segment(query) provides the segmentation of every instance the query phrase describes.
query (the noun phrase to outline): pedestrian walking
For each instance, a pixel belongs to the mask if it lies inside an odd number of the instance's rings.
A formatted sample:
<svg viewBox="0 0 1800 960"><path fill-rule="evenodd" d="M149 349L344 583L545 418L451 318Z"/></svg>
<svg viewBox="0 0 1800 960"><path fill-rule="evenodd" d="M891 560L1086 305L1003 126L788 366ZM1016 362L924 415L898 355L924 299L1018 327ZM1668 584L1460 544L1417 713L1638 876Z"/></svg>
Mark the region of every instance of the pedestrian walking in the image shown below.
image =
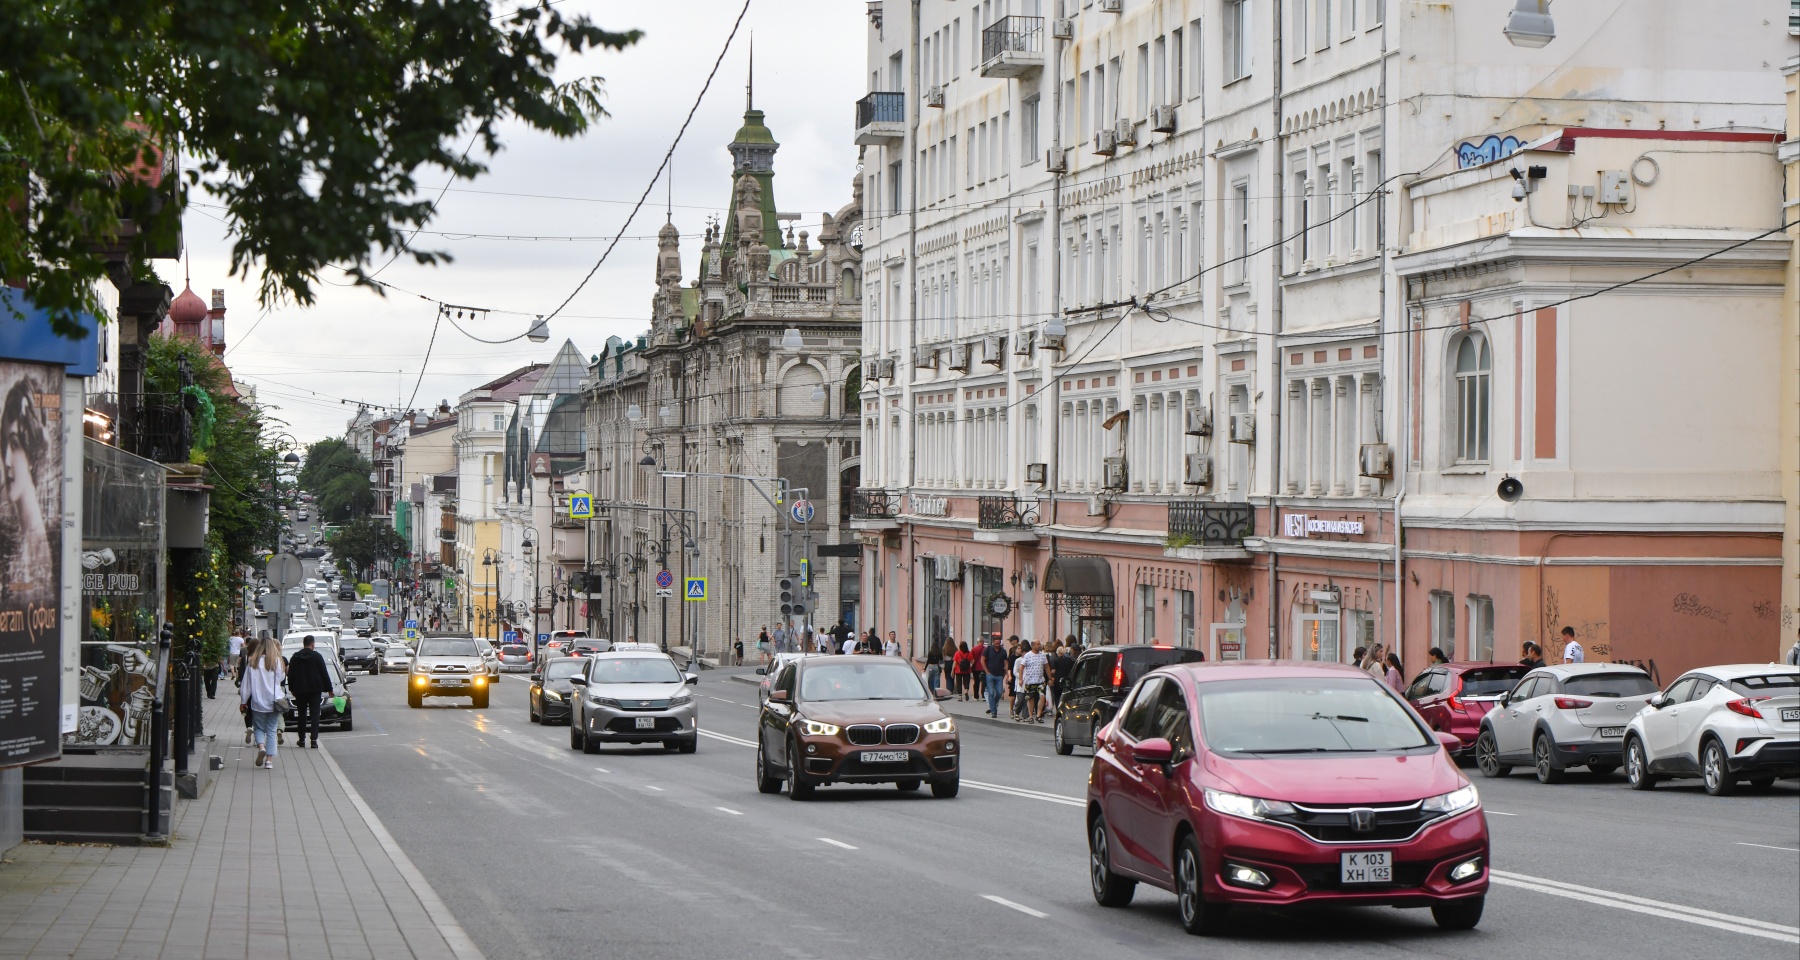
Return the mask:
<svg viewBox="0 0 1800 960"><path fill-rule="evenodd" d="M1025 708L1024 685L1020 671L1020 663L1027 649L1022 640L1016 636L1009 637L1007 645L1008 657L1007 678L1011 688L1011 715L1015 721L1023 721L1025 717Z"/></svg>
<svg viewBox="0 0 1800 960"><path fill-rule="evenodd" d="M954 640L946 641L947 648L954 644L954 650L952 670L957 700L968 701L969 695L972 655L966 643L957 644Z"/></svg>
<svg viewBox="0 0 1800 960"><path fill-rule="evenodd" d="M1007 674L1007 654L996 638L987 645L982 656L982 663L985 673L986 688L985 693L988 715L997 719L1000 698L1003 692Z"/></svg>
<svg viewBox="0 0 1800 960"><path fill-rule="evenodd" d="M1049 657L1043 653L1041 641L1033 640L1029 651L1019 658L1018 665L1020 679L1024 684L1026 707L1028 716L1027 723L1042 723L1045 704L1045 691L1048 675Z"/></svg>
<svg viewBox="0 0 1800 960"><path fill-rule="evenodd" d="M1049 704L1052 715L1054 715L1062 698L1068 690L1076 659L1072 654L1072 645L1065 643L1059 643L1049 665L1050 671Z"/></svg>
<svg viewBox="0 0 1800 960"><path fill-rule="evenodd" d="M741 637L734 639L733 643L734 661L736 666L742 666L744 661L744 645Z"/></svg>
<svg viewBox="0 0 1800 960"><path fill-rule="evenodd" d="M240 709L251 721L254 741L258 747L255 763L257 767L272 768L277 754L278 731L282 718L282 687L285 671L280 655L279 642L263 639L249 649L240 692Z"/></svg>
<svg viewBox="0 0 1800 960"><path fill-rule="evenodd" d="M224 655L218 652L210 652L202 665L202 678L207 699L216 699L218 681L224 668Z"/></svg>
<svg viewBox="0 0 1800 960"><path fill-rule="evenodd" d="M1385 658L1385 681L1393 691L1400 692L1403 688L1403 669L1402 664L1397 654L1389 652Z"/></svg>
<svg viewBox="0 0 1800 960"><path fill-rule="evenodd" d="M1427 654L1428 658L1428 666L1434 666L1448 663L1448 659L1440 648L1434 646L1429 649Z"/></svg>
<svg viewBox="0 0 1800 960"><path fill-rule="evenodd" d="M888 637L883 647L883 653L888 656L893 657L898 657L902 656L902 652L901 645L894 630L889 630Z"/></svg>
<svg viewBox="0 0 1800 960"><path fill-rule="evenodd" d="M932 696L936 697L940 686L944 665L943 661L944 651L942 647L934 644L928 647L925 655L926 676ZM890 631L890 643L897 648L897 640L892 639L894 634Z"/></svg>
<svg viewBox="0 0 1800 960"><path fill-rule="evenodd" d="M303 637L303 648L291 656L288 666L288 689L294 701L297 724L297 744L307 746L310 732L310 747L316 749L318 745L319 722L323 698L332 692L331 677L322 656L315 648L315 638L310 634Z"/></svg>
<svg viewBox="0 0 1800 960"><path fill-rule="evenodd" d="M1373 647L1369 648L1358 664L1359 668L1365 671L1378 680L1386 682L1386 650L1383 644L1377 642Z"/></svg>
<svg viewBox="0 0 1800 960"><path fill-rule="evenodd" d="M767 625L763 625L758 635L757 648L762 662L765 666L771 661L771 639Z"/></svg>
<svg viewBox="0 0 1800 960"><path fill-rule="evenodd" d="M1535 669L1545 665L1541 648L1535 641L1528 640L1523 642L1522 647L1523 656L1519 662L1528 669Z"/></svg>
<svg viewBox="0 0 1800 960"><path fill-rule="evenodd" d="M1578 642L1574 629L1569 626L1564 626L1561 631L1564 642L1563 657L1563 663L1583 663L1585 659L1585 651L1582 645Z"/></svg>
<svg viewBox="0 0 1800 960"><path fill-rule="evenodd" d="M242 629L234 629L228 639L227 644L227 661L232 680L236 682L239 676L238 669L238 663L245 640Z"/></svg>

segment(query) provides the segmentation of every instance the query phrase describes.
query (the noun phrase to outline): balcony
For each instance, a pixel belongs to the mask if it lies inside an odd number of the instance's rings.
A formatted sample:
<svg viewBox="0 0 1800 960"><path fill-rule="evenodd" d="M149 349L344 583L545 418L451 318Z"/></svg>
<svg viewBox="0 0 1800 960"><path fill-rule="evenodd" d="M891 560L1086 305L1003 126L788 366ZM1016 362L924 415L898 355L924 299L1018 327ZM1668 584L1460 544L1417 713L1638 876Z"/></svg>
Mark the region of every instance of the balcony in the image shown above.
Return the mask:
<svg viewBox="0 0 1800 960"><path fill-rule="evenodd" d="M977 497L977 530L973 537L978 541L1010 543L1035 541L1038 537L1035 529L1039 521L1037 502L1033 500L1022 500L1008 496L988 495Z"/></svg>
<svg viewBox="0 0 1800 960"><path fill-rule="evenodd" d="M856 143L860 145L890 146L901 142L906 134L905 94L901 92L872 92L856 102Z"/></svg>
<svg viewBox="0 0 1800 960"><path fill-rule="evenodd" d="M890 491L870 489L853 490L850 514L852 528L857 530L878 531L898 529L898 518L901 511L901 494Z"/></svg>
<svg viewBox="0 0 1800 960"><path fill-rule="evenodd" d="M185 397L177 393L120 394L120 446L128 452L143 458L161 463L182 463L189 459L193 441L192 420Z"/></svg>
<svg viewBox="0 0 1800 960"><path fill-rule="evenodd" d="M982 53L981 76L989 78L1020 78L1040 72L1044 65L1044 17L1014 15L1002 18L982 31Z"/></svg>
<svg viewBox="0 0 1800 960"><path fill-rule="evenodd" d="M1244 538L1254 533L1254 508L1248 503L1188 499L1169 501L1167 511L1167 533L1165 555L1174 558L1206 560L1246 560L1250 557L1243 544Z"/></svg>

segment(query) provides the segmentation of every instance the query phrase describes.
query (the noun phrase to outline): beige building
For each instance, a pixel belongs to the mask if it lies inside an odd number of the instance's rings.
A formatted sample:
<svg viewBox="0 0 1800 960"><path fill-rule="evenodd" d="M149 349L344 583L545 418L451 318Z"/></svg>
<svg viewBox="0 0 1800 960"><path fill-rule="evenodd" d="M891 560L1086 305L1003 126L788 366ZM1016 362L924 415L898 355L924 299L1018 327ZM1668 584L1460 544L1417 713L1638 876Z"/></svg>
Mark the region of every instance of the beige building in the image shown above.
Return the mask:
<svg viewBox="0 0 1800 960"><path fill-rule="evenodd" d="M1785 654L1800 638L1800 54L1794 54L1784 64L1787 139L1778 147L1786 181L1782 214L1792 241L1788 264L1780 352L1783 367L1780 430L1781 484L1786 506L1777 655ZM1790 21L1789 34L1800 37L1800 4L1795 5Z"/></svg>

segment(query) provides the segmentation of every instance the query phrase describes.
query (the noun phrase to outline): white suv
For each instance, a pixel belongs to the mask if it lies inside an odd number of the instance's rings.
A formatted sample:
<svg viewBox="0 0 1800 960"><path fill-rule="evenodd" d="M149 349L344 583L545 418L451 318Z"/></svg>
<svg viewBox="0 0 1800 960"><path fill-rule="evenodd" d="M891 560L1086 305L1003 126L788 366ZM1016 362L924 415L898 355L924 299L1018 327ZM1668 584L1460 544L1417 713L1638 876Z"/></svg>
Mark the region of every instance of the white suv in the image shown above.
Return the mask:
<svg viewBox="0 0 1800 960"><path fill-rule="evenodd" d="M1546 666L1529 671L1484 717L1474 748L1477 765L1487 777L1505 777L1515 764L1531 764L1542 784L1562 782L1567 767L1584 766L1597 777L1617 770L1622 761L1622 745L1628 723L1657 691L1654 681L1639 667L1600 662Z"/></svg>
<svg viewBox="0 0 1800 960"><path fill-rule="evenodd" d="M1740 778L1764 788L1780 777L1800 778L1800 667L1763 664L1742 664L1699 668L1681 676L1667 690L1655 696L1629 723L1624 742L1626 776L1633 789L1651 789L1660 778L1701 777L1709 795L1722 796L1733 793Z"/></svg>

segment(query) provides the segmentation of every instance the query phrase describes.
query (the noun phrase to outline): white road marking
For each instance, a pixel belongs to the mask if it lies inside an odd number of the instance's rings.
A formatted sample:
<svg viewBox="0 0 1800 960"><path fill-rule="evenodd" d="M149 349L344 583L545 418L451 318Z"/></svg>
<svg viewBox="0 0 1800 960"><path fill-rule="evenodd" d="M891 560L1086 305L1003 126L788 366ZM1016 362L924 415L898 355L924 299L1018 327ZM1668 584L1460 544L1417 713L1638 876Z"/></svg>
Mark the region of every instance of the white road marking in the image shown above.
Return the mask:
<svg viewBox="0 0 1800 960"><path fill-rule="evenodd" d="M1795 848L1743 842L1739 842L1735 845L1740 845L1787 852L1800 853L1800 848Z"/></svg>
<svg viewBox="0 0 1800 960"><path fill-rule="evenodd" d="M604 774L610 774L610 770L606 768L600 767L594 767L595 770Z"/></svg>
<svg viewBox="0 0 1800 960"><path fill-rule="evenodd" d="M857 850L858 847L833 839L824 837L815 838L822 842L847 850Z"/></svg>
<svg viewBox="0 0 1800 960"><path fill-rule="evenodd" d="M1486 813L1490 815L1507 816L1517 816L1517 814L1491 810L1487 810Z"/></svg>
<svg viewBox="0 0 1800 960"><path fill-rule="evenodd" d="M715 809L734 816L743 816L742 812L718 805Z"/></svg>
<svg viewBox="0 0 1800 960"><path fill-rule="evenodd" d="M1031 799L1076 806L1086 806L1086 802L1082 799L997 784L969 780L965 778L960 781L963 785L978 789Z"/></svg>
<svg viewBox="0 0 1800 960"><path fill-rule="evenodd" d="M1025 756L1033 758L1046 759L1051 759L1051 757L1043 755L1038 755L1026 754Z"/></svg>
<svg viewBox="0 0 1800 960"><path fill-rule="evenodd" d="M1721 913L1543 878L1490 869L1491 882L1546 894L1641 913L1784 942L1800 943L1800 928Z"/></svg>
<svg viewBox="0 0 1800 960"><path fill-rule="evenodd" d="M646 789L658 792L665 792L664 788L659 787L654 785L645 785Z"/></svg>
<svg viewBox="0 0 1800 960"><path fill-rule="evenodd" d="M756 747L756 742L717 733L702 729L697 731L699 735L738 745L750 747Z"/></svg>
<svg viewBox="0 0 1800 960"><path fill-rule="evenodd" d="M1009 900L993 895L983 895L984 899L1039 919L1047 918L1048 914Z"/></svg>

